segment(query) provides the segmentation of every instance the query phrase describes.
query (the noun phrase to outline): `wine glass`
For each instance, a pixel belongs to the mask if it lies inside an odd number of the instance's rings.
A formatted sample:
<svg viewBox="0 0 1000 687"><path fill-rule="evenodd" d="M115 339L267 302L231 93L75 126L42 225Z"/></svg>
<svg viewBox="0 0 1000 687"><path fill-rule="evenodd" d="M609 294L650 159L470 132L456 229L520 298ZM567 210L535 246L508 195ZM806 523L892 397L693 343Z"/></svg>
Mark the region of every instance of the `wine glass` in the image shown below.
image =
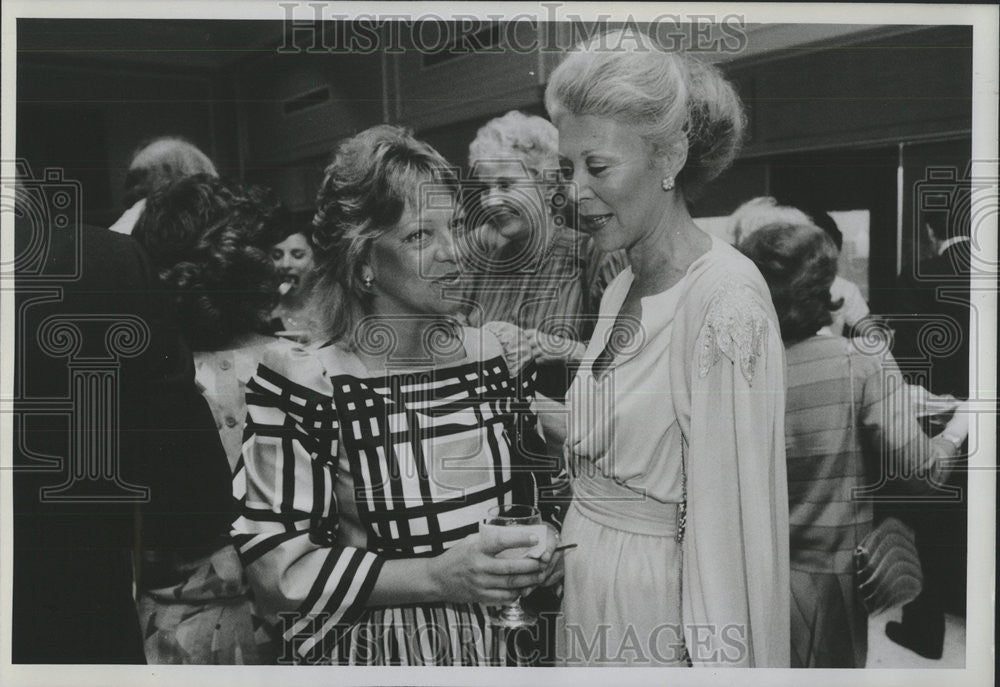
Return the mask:
<svg viewBox="0 0 1000 687"><path fill-rule="evenodd" d="M517 504L490 507L487 517L480 526L481 532L498 527L518 527L536 535L539 543L529 547L516 547L505 549L497 554L497 558L510 558L539 557L543 554L546 548L547 531L537 507ZM535 625L538 618L522 609L519 597L513 602L503 605L495 622L502 627L516 628Z"/></svg>

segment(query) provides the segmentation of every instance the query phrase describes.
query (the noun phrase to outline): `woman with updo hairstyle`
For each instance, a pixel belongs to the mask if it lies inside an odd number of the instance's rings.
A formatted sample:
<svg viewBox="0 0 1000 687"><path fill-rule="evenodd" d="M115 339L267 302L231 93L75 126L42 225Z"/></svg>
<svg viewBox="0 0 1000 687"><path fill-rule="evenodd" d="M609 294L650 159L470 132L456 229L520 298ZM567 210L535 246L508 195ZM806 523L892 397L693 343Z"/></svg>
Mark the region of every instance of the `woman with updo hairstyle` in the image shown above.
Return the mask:
<svg viewBox="0 0 1000 687"><path fill-rule="evenodd" d="M590 238L569 226L574 213L566 185L559 176L557 131L550 121L513 110L481 127L469 148L469 166L480 189L479 201L469 218L471 231L465 244L471 274L469 323L476 327L488 322L503 322L519 329L533 352L539 371L538 391L561 402L589 337L604 288L626 263L623 251L608 255L596 250Z"/></svg>
<svg viewBox="0 0 1000 687"><path fill-rule="evenodd" d="M264 360L251 384L244 459L247 493L233 533L267 624L283 636L284 662L362 665L519 665L528 661L502 627L495 624L495 608L560 578L553 524L532 535L519 528L478 529L492 506L537 505L550 521L556 514L543 498L551 476L527 461L542 452L531 409L535 368L529 352L488 330L461 327L456 319L464 291L452 235L462 221L456 175L435 150L398 127L380 124L338 144L318 194L313 230L316 253L315 313L325 334L324 345L281 350ZM536 557L500 557L507 548L530 548Z"/></svg>
<svg viewBox="0 0 1000 687"><path fill-rule="evenodd" d="M561 164L579 207L580 227L602 251L625 250L630 264L605 290L598 323L568 395L569 421L565 447L573 494L561 536L579 546L566 556L560 657L564 665L666 665L780 667L789 665L788 518L783 433L784 395L781 337L767 286L755 266L731 246L701 231L692 220L686 203L732 162L739 148L745 122L740 99L717 70L682 53L663 50L643 34L627 30L603 35L573 50L552 75L545 93L546 109L558 129Z"/></svg>
<svg viewBox="0 0 1000 687"><path fill-rule="evenodd" d="M831 312L839 306L829 294L837 269L838 249L827 234L816 226L778 223L760 228L741 242L740 248L759 268L770 288L785 345L787 391L785 428L790 510L791 612L791 667L830 668L864 668L868 644L868 614L858 590L858 579L852 553L875 526L872 500L851 494L855 488L874 487L886 480L885 466L894 466L893 488L898 495L929 493L944 485L968 432L968 408L959 406L941 434L928 439L905 396L909 393L896 362L887 350L866 350L866 341L816 333L833 321Z"/></svg>
<svg viewBox="0 0 1000 687"><path fill-rule="evenodd" d="M173 308L183 336L193 350L195 380L210 405L233 474L239 467L246 410L245 389L267 347L277 340L261 333L278 298L278 278L269 255L270 246L279 238L288 220L285 209L269 190L199 174L180 180L150 196L133 234L146 251ZM143 551L138 606L147 659L150 664L256 664L273 662L277 656L268 634L258 631L248 583L227 531L219 532L218 547L191 561L169 551ZM242 479L234 481L234 497L242 497Z"/></svg>

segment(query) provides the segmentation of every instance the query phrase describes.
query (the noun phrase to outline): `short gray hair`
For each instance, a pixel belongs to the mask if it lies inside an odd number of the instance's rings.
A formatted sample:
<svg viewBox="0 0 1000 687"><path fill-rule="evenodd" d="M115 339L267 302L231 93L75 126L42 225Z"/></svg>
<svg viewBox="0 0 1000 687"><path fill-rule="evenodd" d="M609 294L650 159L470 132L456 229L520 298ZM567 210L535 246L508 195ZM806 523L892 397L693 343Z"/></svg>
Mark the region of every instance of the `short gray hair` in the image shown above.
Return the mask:
<svg viewBox="0 0 1000 687"><path fill-rule="evenodd" d="M476 137L469 147L469 165L473 166L479 161L516 156L524 161L529 170L539 174L548 171L555 172L558 168L558 132L553 124L544 118L525 114L516 110L491 120L478 130Z"/></svg>
<svg viewBox="0 0 1000 687"><path fill-rule="evenodd" d="M775 198L768 196L760 196L752 199L742 204L729 218L728 229L733 245L737 246L755 232L765 226L773 224L802 225L813 225L812 221L806 213L794 207L779 205Z"/></svg>
<svg viewBox="0 0 1000 687"><path fill-rule="evenodd" d="M129 206L180 179L200 174L217 177L218 173L211 159L196 146L185 138L171 135L157 137L143 142L133 152L126 175L124 203Z"/></svg>

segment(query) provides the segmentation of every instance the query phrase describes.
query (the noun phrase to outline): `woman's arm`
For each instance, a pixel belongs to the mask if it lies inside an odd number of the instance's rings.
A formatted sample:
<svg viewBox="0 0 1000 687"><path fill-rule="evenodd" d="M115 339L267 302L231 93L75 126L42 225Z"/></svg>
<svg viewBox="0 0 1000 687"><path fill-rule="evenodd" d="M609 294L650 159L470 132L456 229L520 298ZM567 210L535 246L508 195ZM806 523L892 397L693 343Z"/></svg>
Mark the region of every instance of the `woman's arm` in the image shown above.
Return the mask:
<svg viewBox="0 0 1000 687"><path fill-rule="evenodd" d="M869 455L878 458L880 464L869 466L878 481L890 480L891 484L908 493L927 493L943 488L953 468L951 461L958 456L969 433L967 407L959 406L942 432L934 437L928 437L921 428L912 393L894 359L887 353L862 381L863 387L861 406L858 410L858 422L863 432Z"/></svg>
<svg viewBox="0 0 1000 687"><path fill-rule="evenodd" d="M471 535L436 557L385 561L368 602L369 606L389 606L416 603L453 602L480 602L495 605L509 603L544 580L546 560L497 558L496 554L508 548L529 547L537 543L537 539L532 535L520 533L515 527L505 531Z"/></svg>
<svg viewBox="0 0 1000 687"><path fill-rule="evenodd" d="M233 538L255 592L258 608L267 620L278 626L300 660L329 653L341 635L357 621L366 607L443 601L505 603L514 599L522 590L543 581L546 560L497 558L495 554L507 548L534 545L533 539L514 530L482 537L475 533L436 557L389 561L365 549L338 544L336 503L332 495L339 430L331 397L297 384L262 366L247 388L248 417L242 469L247 484L241 514L233 526Z"/></svg>
<svg viewBox="0 0 1000 687"><path fill-rule="evenodd" d="M685 461L687 492L686 530L684 534L683 591L685 627L689 653L695 666L788 667L790 658L789 615L790 586L788 512L784 433L784 356L778 326L763 303L761 289L737 280L723 280L723 286L711 297L700 321L696 342L689 328L687 338L676 342L685 349L690 395L690 423Z"/></svg>
<svg viewBox="0 0 1000 687"><path fill-rule="evenodd" d="M532 408L539 421L540 432L553 457L558 457L561 461L567 433L568 421L567 407L563 404L536 392Z"/></svg>
<svg viewBox="0 0 1000 687"><path fill-rule="evenodd" d="M310 662L311 657L328 655L344 633L360 618L378 579L385 560L369 551L337 544L336 502L333 493L339 429L331 397L306 385L323 378L316 361L298 350L277 359L282 375L262 364L247 386L247 421L241 468L245 486L240 515L233 524L232 537L254 591L256 606L265 619L277 627L295 655L294 660Z"/></svg>
<svg viewBox="0 0 1000 687"><path fill-rule="evenodd" d="M538 505L550 529L547 549L540 559L546 566L544 585L556 584L562 577L562 552L555 552L563 514L571 498L567 473L562 450L566 432L566 416L563 405L538 393L535 389L535 361L526 331L510 323L494 321L486 324L482 329L495 337L508 367L512 384L519 397L512 410L519 416L515 424L515 433L523 434L512 439L527 469L531 470L538 494Z"/></svg>

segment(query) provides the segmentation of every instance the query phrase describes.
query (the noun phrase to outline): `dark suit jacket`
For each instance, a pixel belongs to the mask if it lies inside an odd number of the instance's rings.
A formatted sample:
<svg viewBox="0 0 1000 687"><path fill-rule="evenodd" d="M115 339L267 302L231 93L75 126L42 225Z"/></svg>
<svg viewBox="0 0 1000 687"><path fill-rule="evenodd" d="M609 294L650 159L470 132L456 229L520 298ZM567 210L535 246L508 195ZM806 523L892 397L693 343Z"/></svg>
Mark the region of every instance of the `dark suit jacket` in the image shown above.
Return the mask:
<svg viewBox="0 0 1000 687"><path fill-rule="evenodd" d="M970 318L970 279L971 245L969 241L961 241L951 245L941 254L920 263L918 270L900 281L899 310L903 314L924 316L913 321L902 322L896 328L894 351L901 368L911 381L920 381L907 360L930 363L929 390L936 394L950 394L960 398L969 398ZM944 631L944 610L964 615L966 600L966 568L967 502L963 501L947 503L913 502L879 506L882 513L899 517L914 527L924 573L924 591L917 601L905 608L904 623L918 625L927 632ZM961 340L953 347L950 337L919 343L919 327L943 317L956 324ZM967 490L968 471L957 467L948 480L949 486Z"/></svg>
<svg viewBox="0 0 1000 687"><path fill-rule="evenodd" d="M970 278L971 244L967 239L948 246L942 254L921 262L915 274L908 274L900 281L899 310L901 314L925 316L923 320L901 322L896 328L894 353L905 373L908 367L907 361L929 360L931 367L929 390L936 394L950 394L962 398L969 398L968 380L970 348ZM952 347L950 338L937 341L920 340L920 326L933 323L935 318L946 318L957 326L961 341ZM947 297L939 293L939 289L947 289Z"/></svg>
<svg viewBox="0 0 1000 687"><path fill-rule="evenodd" d="M17 372L15 380L14 494L13 661L17 663L145 663L132 593L131 551L140 537L145 546L186 551L193 556L216 545L234 517L228 465L210 410L195 386L191 354L181 340L156 289L156 279L135 240L103 229L85 227L79 230L44 231L47 256L33 275L21 270L17 275ZM114 414L114 407L103 403L83 417L72 408L88 391L70 386L71 367L77 369L85 357L106 355L109 344L107 326L117 318L146 322L149 344L137 355L117 356L118 420L106 420L100 413ZM129 484L150 487L148 502L74 502L43 499L40 490L64 484L79 457L107 438L118 444L120 478ZM72 355L46 353L42 328L50 316L76 322L80 337L79 349ZM30 225L18 223L15 244L19 254L32 242ZM61 287L62 297L45 303L37 299L37 288ZM55 276L72 274L79 234L80 278ZM74 494L83 494L95 484L85 479L76 483ZM62 409L42 414L41 405L63 403ZM117 341L111 348L128 348L128 341ZM40 470L46 457L50 457L49 470ZM74 432L73 412L79 419ZM102 436L101 427L113 427Z"/></svg>

